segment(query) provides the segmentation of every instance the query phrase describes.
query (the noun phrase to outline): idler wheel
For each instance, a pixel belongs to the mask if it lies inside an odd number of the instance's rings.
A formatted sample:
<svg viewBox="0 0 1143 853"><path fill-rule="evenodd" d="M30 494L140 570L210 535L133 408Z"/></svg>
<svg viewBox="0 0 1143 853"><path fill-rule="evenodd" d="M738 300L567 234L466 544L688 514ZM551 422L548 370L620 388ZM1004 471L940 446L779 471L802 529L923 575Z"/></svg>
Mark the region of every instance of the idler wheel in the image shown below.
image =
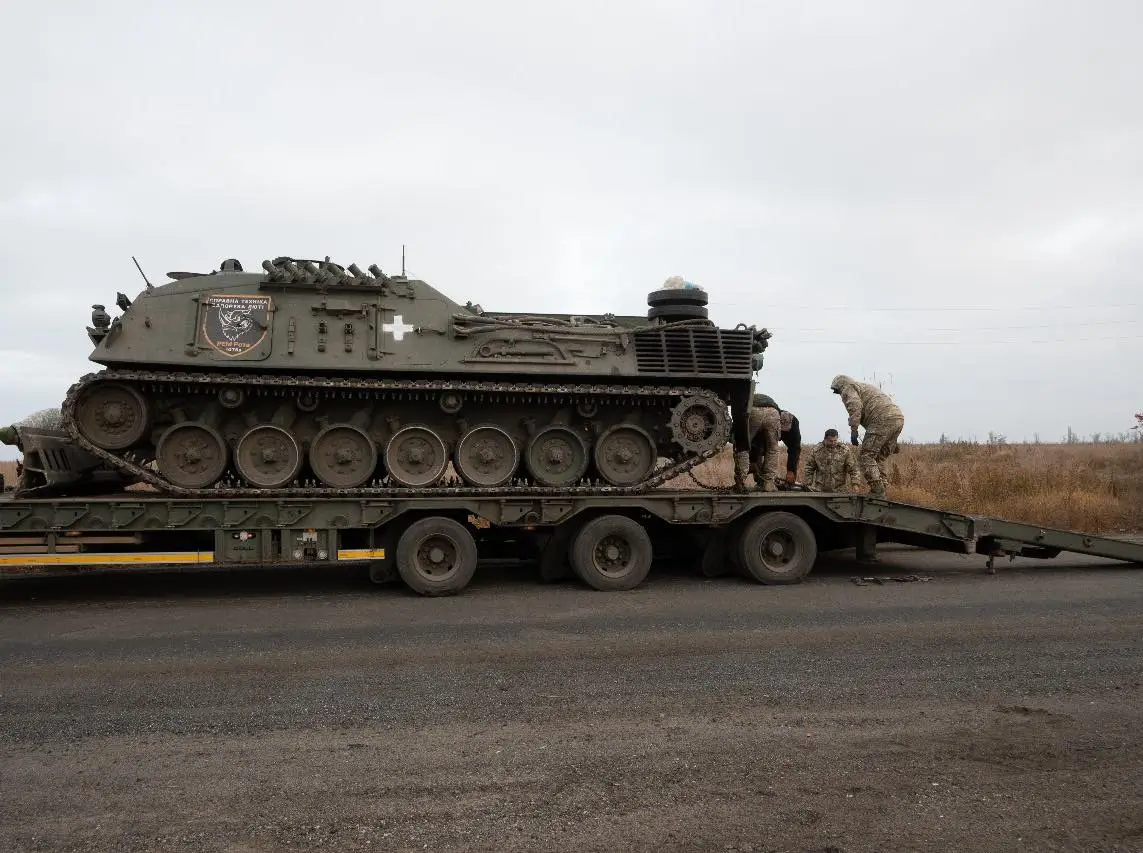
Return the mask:
<svg viewBox="0 0 1143 853"><path fill-rule="evenodd" d="M641 428L629 425L617 425L606 431L596 443L593 454L596 468L603 479L614 486L632 486L647 478L652 470L656 460L655 445L649 435Z"/></svg>
<svg viewBox="0 0 1143 853"><path fill-rule="evenodd" d="M146 401L136 389L120 383L101 383L82 393L76 407L75 421L81 435L100 448L111 451L125 450L140 442L149 430L149 419Z"/></svg>
<svg viewBox="0 0 1143 853"><path fill-rule="evenodd" d="M509 481L516 469L519 459L518 446L509 434L500 427L484 424L470 430L461 439L456 448L454 463L458 473L465 481L475 486L492 487L501 485Z"/></svg>
<svg viewBox="0 0 1143 853"><path fill-rule="evenodd" d="M272 425L260 425L252 428L240 438L235 451L235 462L239 472L250 485L260 488L273 489L284 487L296 478L302 463L302 454L296 438L283 428Z"/></svg>
<svg viewBox="0 0 1143 853"><path fill-rule="evenodd" d="M442 439L431 429L421 426L408 426L398 431L389 441L385 450L385 465L392 479L401 485L413 488L421 488L436 484L442 477L448 461L446 448Z"/></svg>
<svg viewBox="0 0 1143 853"><path fill-rule="evenodd" d="M157 446L156 459L159 473L175 486L194 489L208 487L220 480L227 468L228 450L224 441L217 431L208 426L193 422L185 422L172 427L164 433Z"/></svg>
<svg viewBox="0 0 1143 853"><path fill-rule="evenodd" d="M312 441L309 452L309 463L314 473L325 485L335 488L354 488L368 481L376 468L378 457L376 447L368 435L359 428L346 424L328 426L318 433Z"/></svg>
<svg viewBox="0 0 1143 853"><path fill-rule="evenodd" d="M529 474L541 485L555 487L569 487L577 483L584 475L589 461L586 444L578 432L566 426L554 425L540 430L529 442L525 457L525 461Z"/></svg>

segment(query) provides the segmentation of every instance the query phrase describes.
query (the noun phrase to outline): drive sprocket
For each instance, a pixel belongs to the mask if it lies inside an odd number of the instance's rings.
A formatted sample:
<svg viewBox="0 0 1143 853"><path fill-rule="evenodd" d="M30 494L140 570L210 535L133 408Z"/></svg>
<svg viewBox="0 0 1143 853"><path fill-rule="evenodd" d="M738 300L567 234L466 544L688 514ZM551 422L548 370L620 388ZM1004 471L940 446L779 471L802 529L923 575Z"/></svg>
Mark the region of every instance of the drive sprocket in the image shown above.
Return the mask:
<svg viewBox="0 0 1143 853"><path fill-rule="evenodd" d="M730 419L726 405L720 407L716 401L708 397L686 396L678 402L672 410L670 425L673 441L688 453L701 454L719 450L730 439Z"/></svg>

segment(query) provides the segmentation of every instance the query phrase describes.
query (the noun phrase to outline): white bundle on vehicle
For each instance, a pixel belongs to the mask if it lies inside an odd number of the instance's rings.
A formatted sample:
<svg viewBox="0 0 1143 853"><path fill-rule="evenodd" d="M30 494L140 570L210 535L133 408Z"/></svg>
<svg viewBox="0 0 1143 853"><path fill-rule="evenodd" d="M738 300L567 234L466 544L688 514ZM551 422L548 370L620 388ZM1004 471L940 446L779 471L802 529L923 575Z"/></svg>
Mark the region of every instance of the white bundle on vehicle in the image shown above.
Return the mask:
<svg viewBox="0 0 1143 853"><path fill-rule="evenodd" d="M670 276L663 284L662 289L690 289L703 290L703 288L696 284L686 280L680 276Z"/></svg>

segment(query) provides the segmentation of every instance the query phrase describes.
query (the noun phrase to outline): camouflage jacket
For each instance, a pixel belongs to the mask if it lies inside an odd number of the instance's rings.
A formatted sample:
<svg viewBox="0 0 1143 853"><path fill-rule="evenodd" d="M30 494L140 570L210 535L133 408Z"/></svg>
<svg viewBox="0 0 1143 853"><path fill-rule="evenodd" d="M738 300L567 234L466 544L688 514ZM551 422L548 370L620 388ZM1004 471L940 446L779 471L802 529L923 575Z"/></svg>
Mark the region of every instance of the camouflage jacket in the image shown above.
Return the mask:
<svg viewBox="0 0 1143 853"><path fill-rule="evenodd" d="M848 446L839 442L832 449L823 442L816 445L811 452L805 466L804 481L813 491L826 492L843 492L853 490L857 480L857 466L853 455Z"/></svg>
<svg viewBox="0 0 1143 853"><path fill-rule="evenodd" d="M891 420L903 418L902 412L889 395L874 385L856 381L846 376L838 376L831 387L838 389L849 416L848 424L851 430L863 425L868 430L871 426Z"/></svg>

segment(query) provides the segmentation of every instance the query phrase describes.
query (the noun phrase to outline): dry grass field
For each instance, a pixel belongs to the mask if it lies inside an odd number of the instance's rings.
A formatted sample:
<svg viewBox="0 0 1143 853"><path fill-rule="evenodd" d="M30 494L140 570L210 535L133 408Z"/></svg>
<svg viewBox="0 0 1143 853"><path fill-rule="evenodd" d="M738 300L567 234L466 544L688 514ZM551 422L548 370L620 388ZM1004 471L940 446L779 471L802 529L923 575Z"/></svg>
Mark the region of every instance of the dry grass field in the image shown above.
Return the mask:
<svg viewBox="0 0 1143 853"><path fill-rule="evenodd" d="M901 445L900 453L890 457L889 499L971 514L996 516L1017 521L1085 532L1131 532L1143 530L1143 443L1099 444L1012 444L990 445L954 443L950 444ZM727 452L694 470L697 478L706 485L727 486L733 482L733 457ZM700 488L685 475L669 485L680 488ZM784 450L781 470L785 470Z"/></svg>
<svg viewBox="0 0 1143 853"><path fill-rule="evenodd" d="M901 452L890 458L891 477L888 495L891 499L977 515L992 515L1024 522L1086 532L1131 532L1143 530L1143 443L1128 444L984 445L957 444L901 445ZM728 452L695 469L695 475L703 484L723 487L733 484L733 462ZM10 485L15 481L15 462L0 462L0 471ZM686 475L668 485L677 488L700 488Z"/></svg>

